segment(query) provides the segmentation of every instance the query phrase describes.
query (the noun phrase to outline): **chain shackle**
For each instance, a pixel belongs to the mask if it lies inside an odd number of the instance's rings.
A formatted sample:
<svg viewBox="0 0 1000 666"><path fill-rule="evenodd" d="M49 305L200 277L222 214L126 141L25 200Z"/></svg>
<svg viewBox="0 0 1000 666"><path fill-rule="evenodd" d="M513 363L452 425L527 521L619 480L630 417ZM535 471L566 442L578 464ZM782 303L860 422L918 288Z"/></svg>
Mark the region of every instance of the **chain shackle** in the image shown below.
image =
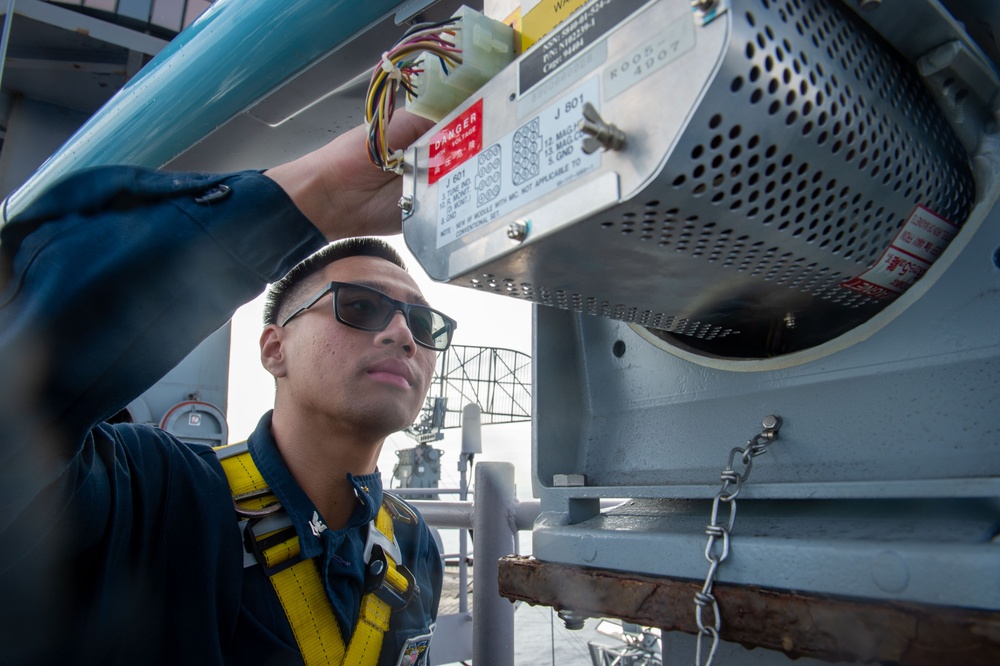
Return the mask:
<svg viewBox="0 0 1000 666"><path fill-rule="evenodd" d="M780 416L768 416L763 421L763 430L748 441L745 448L736 447L731 450L726 467L720 475L722 486L713 499L710 521L705 530L707 537L705 556L709 563L709 569L702 589L696 593L694 598L696 622L699 631L696 643L696 666L711 666L719 646L719 633L721 629L721 618L718 603L712 591L719 567L729 556L732 531L734 527L737 507L736 499L751 472L754 458L765 453L768 447L777 437L781 424ZM719 524L719 509L723 502L729 507L729 515L725 525ZM714 623L709 626L703 622L703 609L708 606L712 607ZM702 661L703 643L706 638L711 641L706 660ZM736 464L743 464L742 472L736 470ZM721 550L715 546L721 537Z"/></svg>

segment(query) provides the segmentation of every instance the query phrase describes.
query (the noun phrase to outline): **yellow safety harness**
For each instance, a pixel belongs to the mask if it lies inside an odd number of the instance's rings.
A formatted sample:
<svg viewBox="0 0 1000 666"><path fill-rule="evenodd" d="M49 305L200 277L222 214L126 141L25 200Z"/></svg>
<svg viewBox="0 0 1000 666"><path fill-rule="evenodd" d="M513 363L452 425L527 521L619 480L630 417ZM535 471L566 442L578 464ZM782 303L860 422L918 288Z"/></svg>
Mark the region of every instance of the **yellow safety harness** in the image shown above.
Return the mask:
<svg viewBox="0 0 1000 666"><path fill-rule="evenodd" d="M405 522L416 522L415 514L401 501L386 493L376 518L369 526L365 552L365 583L358 621L349 644L345 644L329 601L315 560L301 558L299 540L291 521L267 485L252 459L245 442L215 448L228 480L244 537L246 566L260 565L271 581L289 622L306 666L322 664L372 666L378 662L384 633L388 630L391 613L402 608L419 593L419 588L409 571L400 562L401 556L393 534L393 518Z"/></svg>

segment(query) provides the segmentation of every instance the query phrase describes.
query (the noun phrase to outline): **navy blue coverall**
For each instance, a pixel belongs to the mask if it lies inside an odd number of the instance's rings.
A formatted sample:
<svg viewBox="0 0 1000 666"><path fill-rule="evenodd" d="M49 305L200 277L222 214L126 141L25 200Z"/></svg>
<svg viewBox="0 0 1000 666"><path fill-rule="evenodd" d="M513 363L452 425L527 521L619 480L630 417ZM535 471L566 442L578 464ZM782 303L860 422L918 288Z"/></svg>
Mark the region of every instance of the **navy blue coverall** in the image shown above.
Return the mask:
<svg viewBox="0 0 1000 666"><path fill-rule="evenodd" d="M244 569L242 544L228 485L215 454L208 447L185 444L159 429L140 425L103 423L166 373L236 311L326 241L274 182L255 171L226 175L172 174L127 167L102 167L75 174L48 191L0 232L0 663L255 664L302 663L291 630L271 586L258 565ZM341 630L350 635L359 612L366 526L382 503L379 473L350 479L362 491L348 527L314 536L307 523L315 509L286 469L270 434L268 413L248 441L256 464L293 519L307 557L316 556ZM412 570L423 595L393 616L379 664L395 664L405 639L426 633L436 614L441 582L441 557L425 523L395 526L405 565Z"/></svg>

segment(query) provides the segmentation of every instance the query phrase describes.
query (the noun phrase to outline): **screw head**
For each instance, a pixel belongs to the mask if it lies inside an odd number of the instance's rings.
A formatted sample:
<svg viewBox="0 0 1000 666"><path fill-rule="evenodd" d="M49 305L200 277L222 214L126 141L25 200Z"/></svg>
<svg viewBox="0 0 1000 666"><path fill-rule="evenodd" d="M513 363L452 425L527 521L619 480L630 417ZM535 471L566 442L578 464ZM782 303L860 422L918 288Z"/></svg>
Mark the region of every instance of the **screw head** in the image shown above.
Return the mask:
<svg viewBox="0 0 1000 666"><path fill-rule="evenodd" d="M507 228L506 232L509 239L516 242L523 242L526 238L529 231L530 221L525 219L519 219L511 223Z"/></svg>
<svg viewBox="0 0 1000 666"><path fill-rule="evenodd" d="M403 212L408 213L412 212L414 203L413 197L409 195L404 195L400 197L398 202L398 206Z"/></svg>

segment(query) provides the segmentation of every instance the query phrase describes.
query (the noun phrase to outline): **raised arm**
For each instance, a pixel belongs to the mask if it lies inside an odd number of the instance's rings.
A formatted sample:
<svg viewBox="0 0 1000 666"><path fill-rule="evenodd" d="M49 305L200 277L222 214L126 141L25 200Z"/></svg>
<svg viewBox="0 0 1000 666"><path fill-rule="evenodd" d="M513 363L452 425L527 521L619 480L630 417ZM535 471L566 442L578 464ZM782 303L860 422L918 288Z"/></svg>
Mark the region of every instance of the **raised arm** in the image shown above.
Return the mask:
<svg viewBox="0 0 1000 666"><path fill-rule="evenodd" d="M56 186L0 231L0 368L0 421L0 434L24 434L45 432L68 445L70 454L90 427L116 412L167 372L209 334L225 323L235 310L328 240L350 236L398 233L400 179L369 164L361 127L297 161L267 171L265 175L249 172L228 175L170 174L126 167L103 167L75 174ZM429 123L401 112L392 127L395 145L408 145Z"/></svg>

